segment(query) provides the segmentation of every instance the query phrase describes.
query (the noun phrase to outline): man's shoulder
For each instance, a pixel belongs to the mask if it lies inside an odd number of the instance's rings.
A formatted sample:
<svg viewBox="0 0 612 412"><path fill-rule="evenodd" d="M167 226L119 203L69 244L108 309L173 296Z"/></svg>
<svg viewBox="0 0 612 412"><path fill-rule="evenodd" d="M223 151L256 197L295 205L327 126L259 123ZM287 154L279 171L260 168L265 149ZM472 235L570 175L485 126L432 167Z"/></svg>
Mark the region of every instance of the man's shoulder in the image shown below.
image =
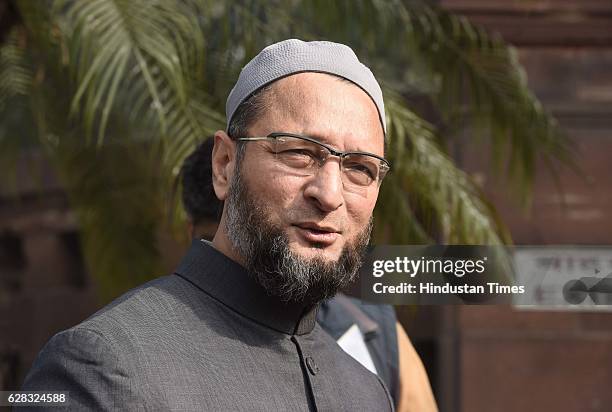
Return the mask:
<svg viewBox="0 0 612 412"><path fill-rule="evenodd" d="M70 401L74 409L95 410L118 409L141 410L144 403L163 404L150 371L146 370L148 343L160 346L156 337L165 337L174 330L163 331L174 326L170 319L183 306L194 300L190 295L190 284L177 276L165 276L149 282L127 292L79 324L56 334L48 341L38 355L25 379L22 390L58 390L70 392ZM146 393L147 399L141 397Z"/></svg>
<svg viewBox="0 0 612 412"><path fill-rule="evenodd" d="M155 279L128 291L105 306L80 323L67 330L66 332L87 331L108 337L142 333L150 327L168 327L174 319L180 318L182 313L193 311L194 306L205 304L206 300L202 293L191 284L179 276L169 275Z"/></svg>

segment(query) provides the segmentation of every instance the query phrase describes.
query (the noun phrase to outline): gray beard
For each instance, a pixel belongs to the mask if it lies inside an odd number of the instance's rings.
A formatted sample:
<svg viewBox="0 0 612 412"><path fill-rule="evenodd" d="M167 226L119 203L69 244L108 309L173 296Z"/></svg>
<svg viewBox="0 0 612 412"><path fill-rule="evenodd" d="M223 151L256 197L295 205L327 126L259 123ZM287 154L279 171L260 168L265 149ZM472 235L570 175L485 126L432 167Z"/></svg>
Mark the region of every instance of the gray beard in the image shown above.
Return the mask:
<svg viewBox="0 0 612 412"><path fill-rule="evenodd" d="M247 189L240 173L238 164L228 192L226 226L229 239L235 249L243 257L247 269L254 278L270 295L279 297L282 301L314 304L332 297L341 289L348 285L353 281L365 255L371 234L373 220L361 231L354 242L345 245L337 261L326 261L318 256L307 260L290 251L287 235L279 228L270 223L264 207L256 202Z"/></svg>

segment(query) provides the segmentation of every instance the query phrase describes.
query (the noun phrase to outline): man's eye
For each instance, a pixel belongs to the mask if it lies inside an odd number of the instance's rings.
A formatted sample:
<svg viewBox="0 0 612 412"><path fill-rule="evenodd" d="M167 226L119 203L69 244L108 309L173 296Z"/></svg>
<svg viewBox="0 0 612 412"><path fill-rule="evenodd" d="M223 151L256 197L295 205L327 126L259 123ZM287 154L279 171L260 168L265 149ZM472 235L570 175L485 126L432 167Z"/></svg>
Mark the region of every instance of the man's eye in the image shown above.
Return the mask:
<svg viewBox="0 0 612 412"><path fill-rule="evenodd" d="M376 177L374 172L371 168L366 165L357 163L352 163L350 164L345 164L344 166L345 170L349 171L352 173L356 173L366 175L369 179L373 179Z"/></svg>
<svg viewBox="0 0 612 412"><path fill-rule="evenodd" d="M297 167L308 167L315 163L316 159L314 153L308 150L304 149L287 149L289 150L284 150L277 153L278 158L290 166Z"/></svg>
<svg viewBox="0 0 612 412"><path fill-rule="evenodd" d="M315 157L314 156L314 154L310 151L306 149L288 149L290 150L285 150L279 153L290 155Z"/></svg>

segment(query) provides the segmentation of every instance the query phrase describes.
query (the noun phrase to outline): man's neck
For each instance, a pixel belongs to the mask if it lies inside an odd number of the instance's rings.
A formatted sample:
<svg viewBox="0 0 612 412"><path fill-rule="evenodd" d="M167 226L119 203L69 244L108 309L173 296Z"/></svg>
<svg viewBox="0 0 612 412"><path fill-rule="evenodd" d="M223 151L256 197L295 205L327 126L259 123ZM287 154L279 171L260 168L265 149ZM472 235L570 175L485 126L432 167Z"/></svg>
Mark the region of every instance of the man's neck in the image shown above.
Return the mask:
<svg viewBox="0 0 612 412"><path fill-rule="evenodd" d="M187 280L197 287L243 316L280 332L291 335L295 334L299 335L310 333L315 325L318 305L296 302L284 302L280 298L270 295L265 288L254 279L243 266L239 264L224 253L212 246L211 242L195 240L176 270L175 274Z"/></svg>

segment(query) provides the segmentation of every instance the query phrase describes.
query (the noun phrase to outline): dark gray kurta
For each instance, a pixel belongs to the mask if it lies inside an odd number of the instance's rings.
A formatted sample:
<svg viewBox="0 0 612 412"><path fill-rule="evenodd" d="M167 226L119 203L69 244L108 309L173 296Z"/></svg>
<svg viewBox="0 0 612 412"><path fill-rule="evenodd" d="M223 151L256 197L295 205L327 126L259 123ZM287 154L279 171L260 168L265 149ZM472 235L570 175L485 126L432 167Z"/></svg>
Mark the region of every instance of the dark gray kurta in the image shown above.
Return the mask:
<svg viewBox="0 0 612 412"><path fill-rule="evenodd" d="M393 409L388 393L379 379L346 354L315 322L316 308L306 309L299 305L285 304L269 295L249 277L245 269L202 241L195 241L175 273L150 282L127 293L80 324L53 337L41 351L26 379L22 390L66 390L70 392L70 409L177 410L247 410L251 411L366 410L384 411Z"/></svg>

